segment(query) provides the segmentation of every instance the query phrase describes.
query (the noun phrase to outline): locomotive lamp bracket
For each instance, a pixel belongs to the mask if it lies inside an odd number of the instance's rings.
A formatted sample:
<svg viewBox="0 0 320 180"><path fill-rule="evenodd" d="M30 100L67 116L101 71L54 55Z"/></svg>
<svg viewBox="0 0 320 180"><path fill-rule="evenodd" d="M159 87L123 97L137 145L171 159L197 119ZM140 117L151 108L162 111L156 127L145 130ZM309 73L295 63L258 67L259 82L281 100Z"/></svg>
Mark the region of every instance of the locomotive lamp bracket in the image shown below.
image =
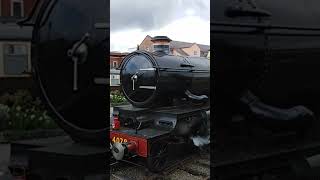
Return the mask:
<svg viewBox="0 0 320 180"><path fill-rule="evenodd" d="M71 49L69 49L67 53L68 57L70 57L73 62L73 72L74 70L73 77L73 90L76 91L78 90L78 64L82 64L83 63L87 60L88 52L88 46L84 43L89 39L90 35L89 33L86 33L79 41L75 43Z"/></svg>

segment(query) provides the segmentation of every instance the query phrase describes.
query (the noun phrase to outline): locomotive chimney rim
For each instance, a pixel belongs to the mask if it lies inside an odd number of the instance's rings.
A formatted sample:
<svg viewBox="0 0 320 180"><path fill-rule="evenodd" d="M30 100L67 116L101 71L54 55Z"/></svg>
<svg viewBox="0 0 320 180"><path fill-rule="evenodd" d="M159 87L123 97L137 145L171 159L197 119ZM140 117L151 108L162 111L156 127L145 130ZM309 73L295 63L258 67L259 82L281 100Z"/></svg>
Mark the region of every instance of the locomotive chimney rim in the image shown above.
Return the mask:
<svg viewBox="0 0 320 180"><path fill-rule="evenodd" d="M173 41L171 39L166 36L156 36L152 38L151 41L154 42L164 41L169 43L169 42Z"/></svg>

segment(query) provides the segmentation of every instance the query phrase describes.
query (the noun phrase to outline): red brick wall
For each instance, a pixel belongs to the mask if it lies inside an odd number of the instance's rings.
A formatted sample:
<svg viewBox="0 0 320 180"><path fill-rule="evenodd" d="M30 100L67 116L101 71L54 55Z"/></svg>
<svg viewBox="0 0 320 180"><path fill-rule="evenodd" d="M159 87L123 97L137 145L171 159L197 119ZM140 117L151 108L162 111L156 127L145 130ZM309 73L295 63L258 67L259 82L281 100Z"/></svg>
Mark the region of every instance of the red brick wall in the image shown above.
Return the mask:
<svg viewBox="0 0 320 180"><path fill-rule="evenodd" d="M11 16L11 0L1 0L0 2L2 3L1 6L2 10L1 8L1 14L4 18L5 17ZM36 0L23 0L24 4L24 16L27 16L30 12L31 11L34 4L35 4Z"/></svg>
<svg viewBox="0 0 320 180"><path fill-rule="evenodd" d="M1 11L1 15L5 17L8 16L10 16L10 9L11 11L10 4L10 0L2 0L1 3L2 3L1 6L2 10Z"/></svg>
<svg viewBox="0 0 320 180"><path fill-rule="evenodd" d="M113 68L113 62L116 61L118 66L121 64L123 58L115 56L111 56L110 59L110 67ZM116 68L118 68L117 66Z"/></svg>
<svg viewBox="0 0 320 180"><path fill-rule="evenodd" d="M145 38L139 46L139 50L144 50L148 51L153 52L153 42L151 41L152 39L150 36L146 36Z"/></svg>
<svg viewBox="0 0 320 180"><path fill-rule="evenodd" d="M23 15L28 16L32 9L36 1L37 0L24 0L24 12L25 14Z"/></svg>
<svg viewBox="0 0 320 180"><path fill-rule="evenodd" d="M121 90L120 86L110 86L110 91L116 91L114 90L120 91L121 91Z"/></svg>
<svg viewBox="0 0 320 180"><path fill-rule="evenodd" d="M127 54L114 53L110 53L110 60L109 64L111 69L113 66L113 62L116 61L118 66L120 66L121 63L123 59Z"/></svg>
<svg viewBox="0 0 320 180"><path fill-rule="evenodd" d="M11 77L13 78L5 77L1 77L0 80L0 84L3 86L0 86L0 94L4 92L10 91L11 90L24 89L28 89L32 90L35 86L34 82L32 77Z"/></svg>

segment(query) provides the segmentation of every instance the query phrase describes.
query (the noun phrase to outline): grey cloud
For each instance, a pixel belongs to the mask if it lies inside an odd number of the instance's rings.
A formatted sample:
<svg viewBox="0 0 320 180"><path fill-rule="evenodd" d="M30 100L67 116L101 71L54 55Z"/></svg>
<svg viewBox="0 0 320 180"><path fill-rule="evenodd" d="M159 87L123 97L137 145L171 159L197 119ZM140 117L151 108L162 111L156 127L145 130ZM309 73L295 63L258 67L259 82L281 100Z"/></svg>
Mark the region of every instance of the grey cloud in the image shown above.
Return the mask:
<svg viewBox="0 0 320 180"><path fill-rule="evenodd" d="M110 17L111 31L116 31L129 29L134 28L140 28L143 30L150 30L160 28L181 17L185 16L185 9L192 9L195 13L195 15L209 21L210 17L210 0L111 0L110 5Z"/></svg>

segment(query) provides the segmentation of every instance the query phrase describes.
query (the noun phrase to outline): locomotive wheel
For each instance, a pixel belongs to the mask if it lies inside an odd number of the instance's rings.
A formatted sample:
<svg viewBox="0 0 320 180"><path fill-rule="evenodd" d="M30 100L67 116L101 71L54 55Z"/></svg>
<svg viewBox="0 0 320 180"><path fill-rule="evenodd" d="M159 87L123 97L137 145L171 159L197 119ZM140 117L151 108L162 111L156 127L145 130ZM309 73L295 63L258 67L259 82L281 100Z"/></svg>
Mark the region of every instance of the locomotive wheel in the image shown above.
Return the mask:
<svg viewBox="0 0 320 180"><path fill-rule="evenodd" d="M161 172L167 165L169 155L168 148L168 143L164 141L157 141L159 142L154 142L151 146L150 152L148 157L147 160L147 166L150 171L155 172Z"/></svg>

